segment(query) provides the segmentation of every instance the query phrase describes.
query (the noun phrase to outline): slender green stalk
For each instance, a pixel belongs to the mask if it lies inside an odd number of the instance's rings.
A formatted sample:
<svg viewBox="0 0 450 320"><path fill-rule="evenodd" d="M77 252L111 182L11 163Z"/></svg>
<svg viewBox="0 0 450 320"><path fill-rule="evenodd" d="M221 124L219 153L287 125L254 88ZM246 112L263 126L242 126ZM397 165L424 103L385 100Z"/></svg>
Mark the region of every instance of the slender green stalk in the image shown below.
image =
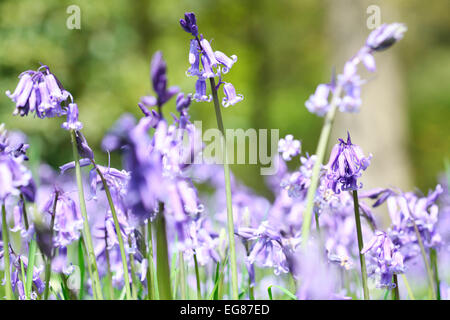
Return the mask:
<svg viewBox="0 0 450 320"><path fill-rule="evenodd" d="M153 246L152 228L152 224L148 219L147 224L147 252L148 258L147 256L148 263L147 274L147 278L148 294L149 300L153 300L156 299L156 288L155 269L154 265Z"/></svg>
<svg viewBox="0 0 450 320"><path fill-rule="evenodd" d="M27 215L25 198L24 198L23 194L20 194L20 196L22 203L23 216L25 229L28 230L29 228L29 224Z"/></svg>
<svg viewBox="0 0 450 320"><path fill-rule="evenodd" d="M130 253L130 260L131 278L131 282L132 288L131 293L132 291L132 298L133 300L137 300L137 294L138 290L137 286L138 282L136 278L136 266L134 262L134 258L133 253ZM131 246L131 237L128 237L128 241L130 248Z"/></svg>
<svg viewBox="0 0 450 320"><path fill-rule="evenodd" d="M227 212L227 226L230 254L231 273L232 293L232 297L235 301L239 299L238 276L235 244L234 229L231 188L230 175L230 170L228 162L226 138L217 91L214 78L210 78L210 82L211 88L215 109L217 124L222 136L221 138L223 155L225 183L226 194Z"/></svg>
<svg viewBox="0 0 450 320"><path fill-rule="evenodd" d="M52 215L50 225L50 238L52 239L51 252L49 257L47 257L46 265L45 270L45 282L44 299L47 300L49 295L49 287L51 272L51 263L53 256L53 233L55 217L56 213L56 209L58 198L58 192L56 192L55 197L55 199L53 205Z"/></svg>
<svg viewBox="0 0 450 320"><path fill-rule="evenodd" d="M25 269L22 258L18 260L20 260L21 273L22 279L22 284L24 288L25 298L25 300L29 300L30 298L29 292L26 287L25 283L26 283Z"/></svg>
<svg viewBox="0 0 450 320"><path fill-rule="evenodd" d="M36 252L37 246L34 234L31 239L29 244L28 257L28 266L26 272L26 281L24 281L25 291L27 294L27 299L31 298L32 287L33 273L34 269ZM23 217L26 230L28 231L29 227L28 219L27 215L26 204L23 194L20 195L22 201L23 209Z"/></svg>
<svg viewBox="0 0 450 320"><path fill-rule="evenodd" d="M164 212L164 204L160 202L158 215L155 221L157 247L156 245L157 263L157 274L159 294L160 299L165 300L172 300L170 277L170 272L167 241L165 221Z"/></svg>
<svg viewBox="0 0 450 320"><path fill-rule="evenodd" d="M76 132L73 130L71 130L71 140L75 165L76 179L77 185L78 187L79 205L83 218L84 234L84 238L88 255L88 263L91 269L92 273L92 281L93 291L95 291L97 299L103 300L103 298L99 274L95 255L93 245L89 224L84 194L82 178L81 169L79 161L79 157L77 147L76 136Z"/></svg>
<svg viewBox="0 0 450 320"><path fill-rule="evenodd" d="M109 250L107 249L105 249L105 254L107 266L107 282L109 294L109 298L110 300L114 300L114 292L112 276L111 266L109 254ZM106 236L105 238L105 243L106 241Z"/></svg>
<svg viewBox="0 0 450 320"><path fill-rule="evenodd" d="M437 254L436 249L432 248L431 250L430 248L430 258L434 274L435 279L436 291L436 296L437 300L441 300L440 286L439 273L437 259Z"/></svg>
<svg viewBox="0 0 450 320"><path fill-rule="evenodd" d="M114 300L115 295L114 294L113 281L112 279L113 275L112 275L110 259L109 253L107 240L108 238L108 232L106 226L105 227L105 236L104 240L105 244L105 255L107 266L107 273L106 277L107 281L109 296L109 300Z"/></svg>
<svg viewBox="0 0 450 320"><path fill-rule="evenodd" d="M362 234L362 231L360 217L359 206L358 195L357 190L353 190L354 211L355 215L355 221L357 233L359 253L361 269L362 282L364 294L364 300L369 300L370 299L367 281L367 271L366 267L365 256L361 252L364 246Z"/></svg>
<svg viewBox="0 0 450 320"><path fill-rule="evenodd" d="M33 274L35 262L36 253L37 247L36 241L33 237L30 241L29 247L28 260L28 266L26 272L26 281L25 286L28 292L31 294L32 290L33 278Z"/></svg>
<svg viewBox="0 0 450 320"><path fill-rule="evenodd" d="M128 266L124 243L117 215L108 185L103 175L96 165L94 161L92 161L95 168L97 172L101 179L108 201L111 211L118 240L121 256L124 274L124 279L129 279ZM132 295L129 282L124 280L124 284L126 289L126 296L127 300L132 299Z"/></svg>
<svg viewBox="0 0 450 320"><path fill-rule="evenodd" d="M435 301L436 297L433 277L433 273L429 264L426 252L423 243L422 238L415 222L413 217L411 220L413 223L414 228L417 238L420 249L425 265L429 283L432 293L432 297Z"/></svg>
<svg viewBox="0 0 450 320"><path fill-rule="evenodd" d="M400 298L398 282L397 274L393 274L393 282L395 286L392 293L393 293L392 296L393 300L400 300Z"/></svg>
<svg viewBox="0 0 450 320"><path fill-rule="evenodd" d="M4 261L5 283L6 298L9 300L14 300L14 295L12 289L11 283L10 264L9 242L8 229L5 204L2 204L2 229L3 243Z"/></svg>
<svg viewBox="0 0 450 320"><path fill-rule="evenodd" d="M85 263L83 251L84 247L84 243L82 238L80 238L78 242L78 265L80 269L80 283L79 300L83 300L84 294L84 289L85 269ZM91 274L90 268L88 268L89 274Z"/></svg>
<svg viewBox="0 0 450 320"><path fill-rule="evenodd" d="M408 281L407 280L406 276L403 274L401 274L403 280L408 293L409 298L411 299L409 300L415 300L415 298Z"/></svg>
<svg viewBox="0 0 450 320"><path fill-rule="evenodd" d="M302 233L302 247L305 248L309 238L310 227L314 204L314 200L320 176L320 172L324 159L331 131L333 125L337 107L338 99L342 90L339 85L334 92L333 97L330 104L330 108L324 120L324 124L322 128L316 152L316 160L313 168L310 186L308 190L306 199L307 203L303 216Z"/></svg>
<svg viewBox="0 0 450 320"><path fill-rule="evenodd" d="M180 286L181 296L181 300L186 300L186 286L186 273L184 261L184 256L183 251L180 251L179 258L180 278Z"/></svg>
<svg viewBox="0 0 450 320"><path fill-rule="evenodd" d="M201 283L199 272L199 268L196 254L195 252L193 256L194 260L194 263L196 279L197 296L197 300L198 300L202 299L201 288Z"/></svg>

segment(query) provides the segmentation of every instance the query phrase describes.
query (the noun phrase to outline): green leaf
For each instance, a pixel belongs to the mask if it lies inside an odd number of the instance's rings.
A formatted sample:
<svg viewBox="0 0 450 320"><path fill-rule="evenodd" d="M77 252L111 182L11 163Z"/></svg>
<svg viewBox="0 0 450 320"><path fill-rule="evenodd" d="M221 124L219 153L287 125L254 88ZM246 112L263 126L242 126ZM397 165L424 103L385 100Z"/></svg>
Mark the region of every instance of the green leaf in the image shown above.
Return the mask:
<svg viewBox="0 0 450 320"><path fill-rule="evenodd" d="M80 270L80 284L79 299L82 300L83 300L84 294L84 289L85 269L85 263L83 251L83 246L82 242L83 240L81 237L78 242L78 263Z"/></svg>
<svg viewBox="0 0 450 320"><path fill-rule="evenodd" d="M269 299L273 301L272 288L277 288L279 289L285 294L293 300L297 300L297 298L295 295L285 288L281 286L277 285L273 285L269 286L267 290L268 290Z"/></svg>
<svg viewBox="0 0 450 320"><path fill-rule="evenodd" d="M26 287L26 292L31 295L32 289L33 272L35 263L36 251L37 247L36 242L34 238L32 238L30 242L28 257L28 266L26 276L26 284L25 289ZM27 298L29 298L28 295Z"/></svg>
<svg viewBox="0 0 450 320"><path fill-rule="evenodd" d="M219 284L220 278L219 280L220 272L220 262L218 262L216 266L215 280L214 281L215 284L211 293L208 299L209 300L218 300L218 290Z"/></svg>

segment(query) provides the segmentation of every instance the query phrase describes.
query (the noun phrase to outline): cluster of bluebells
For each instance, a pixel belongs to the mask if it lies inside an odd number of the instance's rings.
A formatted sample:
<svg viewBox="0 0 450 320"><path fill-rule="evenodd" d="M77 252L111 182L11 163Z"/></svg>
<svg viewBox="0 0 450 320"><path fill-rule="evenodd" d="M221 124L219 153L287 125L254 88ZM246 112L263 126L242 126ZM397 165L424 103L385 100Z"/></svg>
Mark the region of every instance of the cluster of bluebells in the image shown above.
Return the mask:
<svg viewBox="0 0 450 320"><path fill-rule="evenodd" d="M384 24L370 33L365 44L350 60L346 62L343 69L343 73L338 75L337 78L326 84L319 84L314 94L310 96L305 105L310 112L322 117L329 111L332 105L337 106L341 112L358 112L362 103L361 96L361 87L364 81L357 72L358 65L362 62L366 69L370 72L376 72L376 66L373 53L387 49L402 38L407 28L402 23L394 23L390 24Z"/></svg>
<svg viewBox="0 0 450 320"><path fill-rule="evenodd" d="M195 88L195 92L192 96L195 101L205 101L210 102L212 99L212 95L207 95L207 79L220 78L214 90L217 90L222 84L225 97L222 99L222 106L227 107L233 105L243 100L243 95L237 94L234 87L231 83L222 81L222 75L227 74L237 60L237 55L228 56L224 53L220 51L213 51L210 42L198 33L198 28L196 18L194 13L185 13L185 19L180 19L180 25L187 33L191 34L194 38L190 40L189 61L191 67L187 70L187 75L197 77Z"/></svg>
<svg viewBox="0 0 450 320"><path fill-rule="evenodd" d="M151 244L152 239L145 239L145 228L157 218L165 219L170 254L183 253L182 257L192 266L204 268L208 274L226 267L229 258L225 227L226 223L225 180L219 166L195 163L203 148L198 131L190 120L189 110L193 101L212 101L212 96L206 93L207 79L219 79L214 91L222 85L225 96L222 103L225 108L242 100L231 83L223 82L221 77L230 71L237 58L212 49L210 43L199 32L195 15L187 12L179 25L191 35L188 76L197 77L195 94L183 94L177 86L168 86L167 67L161 52L154 53L150 67L150 81L155 94L141 97L138 106L142 113L140 120L127 113L119 118L102 140L102 149L106 152L118 152L122 156L123 170L98 164L82 130L77 104L46 66L22 73L15 92L6 94L16 105L15 115L35 114L39 118L67 116L61 127L73 134L82 167L89 167L89 173L84 178L88 191L87 202L88 221L95 240L94 252L101 278L111 276L112 285L120 290L126 282L146 288L152 262L145 244ZM318 237L302 244L303 215L307 206L307 193L312 183L314 166L318 160L316 155L302 154L301 142L289 134L278 142L278 173L267 178L267 185L273 194L273 201L256 194L231 176L232 206L235 234L238 238L239 277L248 281L250 291L263 283L257 276L257 268L269 268L277 277L271 277L269 285L286 285L284 275L291 275L297 283L296 298L301 299L348 299L357 291L355 282L349 281L348 287L340 283L357 268L360 253L367 258L369 276L376 278L378 287L393 289L393 276L407 271L411 260L420 254L419 238L427 251L441 249L446 242L442 220L450 211L448 187L439 185L426 196L388 188L382 188L361 192L358 205L363 217L362 232L366 245L359 252L355 218L355 203L351 192L362 188L360 178L370 164L371 156L366 157L360 147L352 143L349 133L346 141L340 139L332 149L328 163L319 167L319 180L313 203ZM81 245L84 220L76 199L76 188L72 176L75 162L63 164L58 173L44 164L39 169L39 188L35 186L30 170L25 166L27 146L24 140L13 144L2 124L0 130L0 202L7 210L14 223L11 232L20 232L23 240L28 241L35 235L45 263L51 261L51 271L66 279L73 275L74 267L70 262L68 248L78 241ZM374 52L386 49L401 38L406 29L403 24L382 25L371 33L365 44L354 57L345 64L344 71L328 84L321 84L306 103L308 110L323 117L334 104L343 112L356 112L361 104L360 87L364 82L357 73L357 66L361 61L370 72L375 72ZM20 299L26 299L21 267L28 268L27 258L13 250L14 243L2 244L1 258L7 249L10 257L11 283L13 290ZM33 269L31 298L37 298L45 289L40 261ZM390 227L382 231L375 218L375 211L383 203L387 204L391 220ZM126 280L119 239L124 240L129 278ZM164 118L164 108L171 100L175 102L176 114ZM35 201L33 213L42 212L43 222L25 215ZM288 170L288 162L298 162L295 170ZM447 287L442 283L442 296L450 295ZM444 204L441 210L438 205L439 197ZM365 202L373 200L371 207Z"/></svg>

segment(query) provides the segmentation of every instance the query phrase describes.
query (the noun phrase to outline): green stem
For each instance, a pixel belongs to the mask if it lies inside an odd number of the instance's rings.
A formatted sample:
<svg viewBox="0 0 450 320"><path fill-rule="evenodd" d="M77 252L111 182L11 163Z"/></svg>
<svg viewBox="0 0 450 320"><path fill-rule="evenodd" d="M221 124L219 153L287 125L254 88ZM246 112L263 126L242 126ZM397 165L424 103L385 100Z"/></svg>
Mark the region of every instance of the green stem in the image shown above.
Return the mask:
<svg viewBox="0 0 450 320"><path fill-rule="evenodd" d="M45 270L45 282L44 299L47 300L49 295L49 287L51 272L51 263L53 256L53 233L55 217L56 213L56 209L58 198L58 192L56 192L55 195L55 199L53 205L52 215L50 224L50 228L51 248L50 256L48 257L47 258Z"/></svg>
<svg viewBox="0 0 450 320"><path fill-rule="evenodd" d="M422 256L425 265L429 283L432 293L432 297L434 300L436 299L435 292L433 276L433 273L430 267L425 249L423 243L422 238L415 222L414 217L411 220L413 223L414 228L417 238L420 249Z"/></svg>
<svg viewBox="0 0 450 320"><path fill-rule="evenodd" d="M156 243L157 265L157 274L159 294L160 299L165 300L171 300L172 298L170 280L170 271L168 253L168 249L166 231L164 212L164 204L160 202L158 215L155 221L156 233L156 237L157 245Z"/></svg>
<svg viewBox="0 0 450 320"><path fill-rule="evenodd" d="M34 269L36 252L37 246L34 234L30 241L28 252L28 266L26 272L26 281L24 280L25 291L27 294L27 299L31 298L32 287L33 273ZM22 201L23 209L23 217L26 230L28 231L29 227L26 206L26 202L22 193L20 197Z"/></svg>
<svg viewBox="0 0 450 320"><path fill-rule="evenodd" d="M105 254L107 266L107 283L109 291L109 298L110 300L114 300L114 292L112 276L111 266L109 254L109 250L107 248L107 236L105 233Z"/></svg>
<svg viewBox="0 0 450 320"><path fill-rule="evenodd" d="M24 287L25 300L29 300L30 298L29 292L26 287L25 282L26 284L25 268L23 262L24 261L20 258L19 257L21 270L22 281L23 289Z"/></svg>
<svg viewBox="0 0 450 320"><path fill-rule="evenodd" d="M306 206L303 217L302 232L302 247L305 248L309 238L310 227L314 204L314 200L320 177L320 172L324 159L327 147L337 108L338 99L342 90L339 85L334 92L333 97L330 104L330 108L324 120L324 124L322 128L316 152L316 160L313 168L310 186L307 193Z"/></svg>
<svg viewBox="0 0 450 320"><path fill-rule="evenodd" d="M5 283L6 298L9 300L13 300L14 299L14 295L12 289L11 283L10 264L9 243L8 228L6 216L6 211L5 204L2 204L2 229L3 243L4 261Z"/></svg>
<svg viewBox="0 0 450 320"><path fill-rule="evenodd" d="M184 261L184 256L183 251L180 250L179 258L180 278L180 286L181 296L181 300L186 300L186 273Z"/></svg>
<svg viewBox="0 0 450 320"><path fill-rule="evenodd" d="M149 219L147 222L147 241L148 245L147 252L148 258L147 256L148 263L147 276L148 296L150 300L152 300L156 299L156 285L154 261L153 250L152 224Z"/></svg>
<svg viewBox="0 0 450 320"><path fill-rule="evenodd" d="M198 300L202 299L200 279L198 262L197 259L196 253L195 252L193 256L194 262L195 272L196 276L196 280L197 296L197 300Z"/></svg>
<svg viewBox="0 0 450 320"><path fill-rule="evenodd" d="M134 256L133 253L131 253L129 254L130 264L131 275L132 287L132 296L133 300L137 300L138 296L138 281L136 277L136 273ZM130 248L131 246L131 236L129 236L128 241Z"/></svg>
<svg viewBox="0 0 450 320"><path fill-rule="evenodd" d="M127 260L122 233L120 229L119 221L117 215L108 185L103 175L96 165L94 161L92 161L93 164L99 176L100 176L111 211L118 240L121 256L123 268L124 275L124 279L129 279L128 266ZM129 281L125 280L124 283L126 290L126 296L127 300L132 299L132 295L130 287Z"/></svg>
<svg viewBox="0 0 450 320"><path fill-rule="evenodd" d="M432 266L434 273L436 289L436 294L437 300L441 300L440 286L439 273L437 259L437 254L436 249L432 248L431 250L430 248L430 258Z"/></svg>
<svg viewBox="0 0 450 320"><path fill-rule="evenodd" d="M407 280L406 276L403 274L401 274L403 280L408 293L409 298L411 299L409 300L415 300L415 298L408 281Z"/></svg>
<svg viewBox="0 0 450 320"><path fill-rule="evenodd" d="M226 137L223 123L219 101L214 78L210 78L210 82L212 94L214 102L217 124L222 136L221 138L223 155L225 183L226 194L227 212L227 227L230 252L231 275L232 291L232 296L235 301L239 299L238 277L236 254L234 232L234 227L232 203L232 198L230 176L230 170L228 162Z"/></svg>
<svg viewBox="0 0 450 320"><path fill-rule="evenodd" d="M78 263L80 270L80 283L79 300L83 300L84 294L84 289L85 269L85 263L83 250L84 248L84 244L83 239L80 238L78 242ZM90 275L91 274L90 267L88 267L88 271Z"/></svg>
<svg viewBox="0 0 450 320"><path fill-rule="evenodd" d="M99 274L95 255L93 245L89 224L84 194L82 178L81 169L79 161L79 157L77 147L76 136L76 132L73 130L71 130L71 140L74 160L75 164L76 180L78 188L79 204L80 208L83 218L84 234L84 238L88 255L88 263L92 270L92 281L93 291L95 291L97 299L103 300L103 298Z"/></svg>
<svg viewBox="0 0 450 320"><path fill-rule="evenodd" d="M395 286L395 288L393 290L393 296L392 294L393 300L400 300L399 288L398 283L398 279L396 274L393 274L393 282Z"/></svg>
<svg viewBox="0 0 450 320"><path fill-rule="evenodd" d="M357 190L353 190L354 211L355 215L355 221L357 233L359 253L361 269L362 282L364 294L364 300L369 300L370 299L367 281L367 271L366 267L365 256L361 252L364 246L362 234L362 231L360 217L359 206L358 195Z"/></svg>

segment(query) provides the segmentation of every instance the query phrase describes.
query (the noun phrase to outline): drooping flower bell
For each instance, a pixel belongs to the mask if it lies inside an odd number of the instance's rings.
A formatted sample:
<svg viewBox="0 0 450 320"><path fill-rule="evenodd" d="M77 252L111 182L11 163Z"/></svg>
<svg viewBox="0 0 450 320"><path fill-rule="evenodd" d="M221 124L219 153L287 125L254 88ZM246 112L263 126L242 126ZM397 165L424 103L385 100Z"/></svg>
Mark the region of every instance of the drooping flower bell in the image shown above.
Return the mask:
<svg viewBox="0 0 450 320"><path fill-rule="evenodd" d="M339 143L333 147L327 167L327 171L328 187L332 189L336 193L340 193L340 191L355 190L362 187L361 183L358 187L357 179L361 177L363 170L366 170L370 163L371 155L369 157L365 157L362 150L359 146L352 144L349 132L346 143L343 139L339 139Z"/></svg>
<svg viewBox="0 0 450 320"><path fill-rule="evenodd" d="M14 111L14 115L26 116L30 113L34 113L40 118L60 116L66 113L65 112L62 107L62 103L67 100L69 96L71 96L69 92L65 90L55 76L50 71L49 66L42 65L37 71L28 70L24 72L19 76L20 80L14 92L6 91L6 95L14 102L16 103L16 110Z"/></svg>
<svg viewBox="0 0 450 320"><path fill-rule="evenodd" d="M331 90L329 84L320 84L316 89L315 93L309 97L305 104L306 108L312 113L314 113L320 116L324 116L328 112L329 108L329 101L328 103L329 95Z"/></svg>
<svg viewBox="0 0 450 320"><path fill-rule="evenodd" d="M393 23L389 24L384 24L379 27L373 31L371 33L367 39L366 44L369 47L373 50L378 51L384 50L388 48L398 41L403 38L404 33L407 31L407 27L401 23Z"/></svg>
<svg viewBox="0 0 450 320"><path fill-rule="evenodd" d="M83 227L83 219L74 201L69 194L58 188L55 188L42 209L42 211L54 216L54 227L55 233L53 241L55 247L65 247L79 239L81 230ZM55 199L57 199L55 213L53 210Z"/></svg>
<svg viewBox="0 0 450 320"><path fill-rule="evenodd" d="M379 287L386 287L390 289L394 288L395 286L392 281L393 274L399 274L404 272L403 257L401 253L397 249L390 238L385 232L377 231L374 236L361 251L361 254L364 254L369 257L369 275L373 275L378 274L380 277Z"/></svg>
<svg viewBox="0 0 450 320"><path fill-rule="evenodd" d="M236 94L236 91L234 87L231 83L225 83L223 87L224 92L225 96L222 101L222 106L227 107L231 105L234 105L239 102L243 100L243 98L244 98L242 94Z"/></svg>
<svg viewBox="0 0 450 320"><path fill-rule="evenodd" d="M67 121L62 124L61 127L66 130L70 131L71 130L80 130L83 128L83 124L78 120L78 115L79 113L77 104L73 103L68 104L67 113Z"/></svg>

